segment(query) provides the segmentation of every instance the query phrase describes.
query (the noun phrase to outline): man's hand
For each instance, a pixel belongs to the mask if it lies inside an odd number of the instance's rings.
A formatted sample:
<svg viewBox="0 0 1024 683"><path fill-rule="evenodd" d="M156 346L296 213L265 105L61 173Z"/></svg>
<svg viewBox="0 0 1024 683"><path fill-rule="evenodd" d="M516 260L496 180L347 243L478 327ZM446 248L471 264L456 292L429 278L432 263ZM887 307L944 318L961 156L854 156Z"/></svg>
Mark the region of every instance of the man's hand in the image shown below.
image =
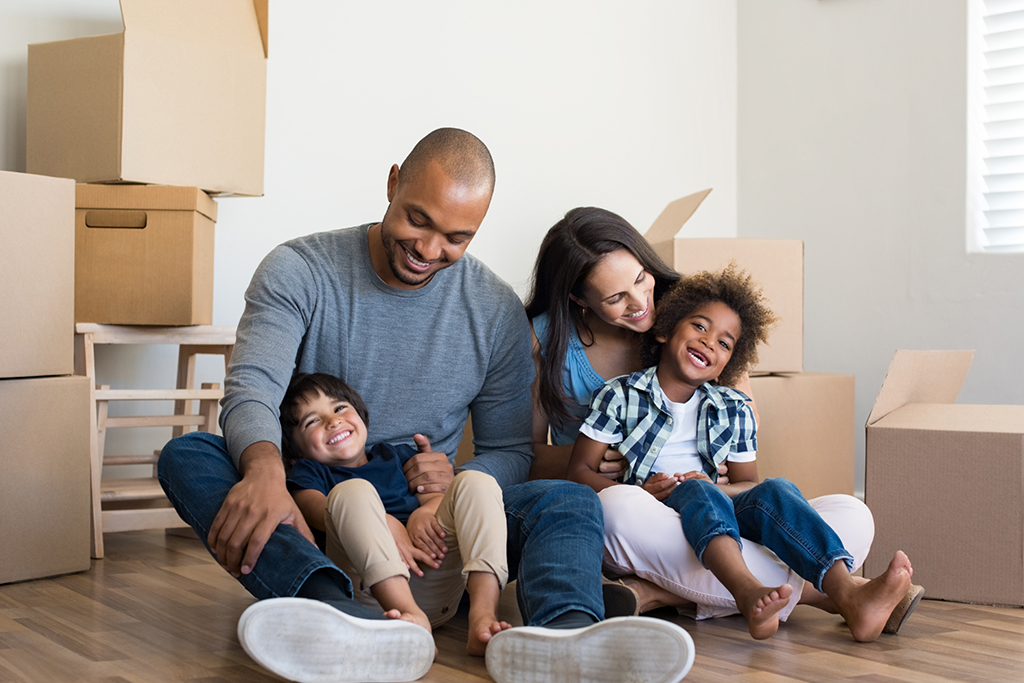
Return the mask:
<svg viewBox="0 0 1024 683"><path fill-rule="evenodd" d="M624 456L617 450L613 448L607 448L599 465L599 473L600 475L613 480L619 480L626 472L628 468L628 462Z"/></svg>
<svg viewBox="0 0 1024 683"><path fill-rule="evenodd" d="M242 480L232 487L211 526L207 541L221 566L235 577L250 573L265 545L279 524L291 525L313 544L313 537L296 504L286 488L283 464L278 449L268 442L258 442L245 449L241 460Z"/></svg>
<svg viewBox="0 0 1024 683"><path fill-rule="evenodd" d="M403 467L411 493L444 493L454 478L454 469L445 454L432 452L430 443L428 438L420 433L413 436L419 453L408 460Z"/></svg>

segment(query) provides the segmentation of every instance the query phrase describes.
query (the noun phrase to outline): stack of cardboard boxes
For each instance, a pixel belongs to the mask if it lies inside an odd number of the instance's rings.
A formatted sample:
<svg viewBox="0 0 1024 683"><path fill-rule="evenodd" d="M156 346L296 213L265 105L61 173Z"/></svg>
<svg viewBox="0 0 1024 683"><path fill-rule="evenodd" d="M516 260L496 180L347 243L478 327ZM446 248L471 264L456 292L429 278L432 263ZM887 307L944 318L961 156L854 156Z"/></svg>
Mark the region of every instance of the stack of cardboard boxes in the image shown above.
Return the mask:
<svg viewBox="0 0 1024 683"><path fill-rule="evenodd" d="M214 226L217 206L208 194L263 195L263 171L267 40L267 0L177 0L171 4L121 0L124 32L29 46L29 83L27 111L27 171L87 183L77 187L75 322L151 325L191 325L212 323Z"/></svg>
<svg viewBox="0 0 1024 683"><path fill-rule="evenodd" d="M210 194L262 196L267 44L267 0L175 0L171 2L121 0L124 32L28 46L27 174L0 172L0 315L5 337L0 349L0 426L3 475L0 479L0 583L88 569L90 550L90 413L95 410L89 378L73 376L75 322L166 326L212 324L215 203Z"/></svg>
<svg viewBox="0 0 1024 683"><path fill-rule="evenodd" d="M71 180L0 171L0 325L4 331L0 352L0 504L0 584L84 570L90 567L89 554L89 384L87 378L73 376L74 238L74 184Z"/></svg>
<svg viewBox="0 0 1024 683"><path fill-rule="evenodd" d="M712 190L705 190L670 203L645 235L660 256L683 275L702 270L718 271L734 261L763 288L763 293L780 322L771 332L769 346L759 348L759 362L751 373L751 387L760 417L758 433L758 473L761 478L785 477L794 482L807 498L839 493L854 494L855 404L853 375L803 372L803 245L802 241L729 238L688 238L675 236Z"/></svg>

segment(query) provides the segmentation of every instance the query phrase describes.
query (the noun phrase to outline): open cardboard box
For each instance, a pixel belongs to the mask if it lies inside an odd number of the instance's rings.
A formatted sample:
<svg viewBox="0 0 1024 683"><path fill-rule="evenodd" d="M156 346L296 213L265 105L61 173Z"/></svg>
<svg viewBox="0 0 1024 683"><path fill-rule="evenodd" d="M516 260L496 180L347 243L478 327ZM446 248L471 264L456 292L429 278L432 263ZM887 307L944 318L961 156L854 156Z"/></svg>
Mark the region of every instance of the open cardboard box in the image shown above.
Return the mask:
<svg viewBox="0 0 1024 683"><path fill-rule="evenodd" d="M0 171L0 292L0 318L3 334L0 344L0 378L6 378L72 374L74 366L74 184L72 180L19 173Z"/></svg>
<svg viewBox="0 0 1024 683"><path fill-rule="evenodd" d="M177 0L170 1L120 0L124 32L28 46L27 168L30 173L72 178L83 183L130 182L201 187L208 192L258 196L263 194L268 0Z"/></svg>
<svg viewBox="0 0 1024 683"><path fill-rule="evenodd" d="M1024 606L1024 405L960 405L954 403L973 359L973 351L896 351L867 423L865 501L874 515L876 531L872 551L865 564L866 576L881 574L896 550L905 550L914 565L914 582L926 587L927 597L964 602Z"/></svg>
<svg viewBox="0 0 1024 683"><path fill-rule="evenodd" d="M757 467L759 478L784 477L793 482L807 499L830 494L854 494L855 450L855 379L853 375L809 372L786 375L751 376L751 388L759 413Z"/></svg>
<svg viewBox="0 0 1024 683"><path fill-rule="evenodd" d="M141 325L191 325L212 323L216 202L197 188L147 185L81 185L76 185L75 236L75 322Z"/></svg>
<svg viewBox="0 0 1024 683"><path fill-rule="evenodd" d="M758 348L759 361L752 373L793 373L803 371L803 243L798 240L749 239L741 238L696 238L676 237L678 233L712 190L708 189L677 200L669 204L644 236L662 259L682 274L705 270L721 270L734 260L741 269L747 271L762 288L772 310L781 321L771 332L769 344Z"/></svg>

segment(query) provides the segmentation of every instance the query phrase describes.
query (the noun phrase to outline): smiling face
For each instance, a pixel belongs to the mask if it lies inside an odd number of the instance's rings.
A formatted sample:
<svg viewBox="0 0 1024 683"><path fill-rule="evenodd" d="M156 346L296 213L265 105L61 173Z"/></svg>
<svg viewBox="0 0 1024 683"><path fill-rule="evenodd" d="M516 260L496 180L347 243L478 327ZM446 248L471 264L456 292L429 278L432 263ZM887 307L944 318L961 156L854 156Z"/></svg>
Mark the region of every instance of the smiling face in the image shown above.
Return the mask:
<svg viewBox="0 0 1024 683"><path fill-rule="evenodd" d="M293 414L297 422L292 432L292 438L296 448L304 458L314 460L328 466L359 467L367 462L365 447L367 435L366 425L352 405L346 401L328 397L318 391L315 397L305 397L297 400Z"/></svg>
<svg viewBox="0 0 1024 683"><path fill-rule="evenodd" d="M671 400L685 402L701 384L718 379L732 356L733 350L741 332L741 323L738 314L724 303L717 301L700 307L678 323L669 337L657 337L662 346L658 372L659 381Z"/></svg>
<svg viewBox="0 0 1024 683"><path fill-rule="evenodd" d="M602 321L610 325L641 333L649 330L654 322L654 295L655 279L627 249L618 249L607 254L595 266L583 284L583 297L570 296L578 305L591 309Z"/></svg>
<svg viewBox="0 0 1024 683"><path fill-rule="evenodd" d="M485 184L465 184L452 180L437 161L429 161L410 181L399 183L399 166L392 166L388 181L389 206L381 223L370 230L369 243L374 269L384 282L396 288L415 289L428 283L435 273L451 265L461 258L484 218L491 199L491 188Z"/></svg>

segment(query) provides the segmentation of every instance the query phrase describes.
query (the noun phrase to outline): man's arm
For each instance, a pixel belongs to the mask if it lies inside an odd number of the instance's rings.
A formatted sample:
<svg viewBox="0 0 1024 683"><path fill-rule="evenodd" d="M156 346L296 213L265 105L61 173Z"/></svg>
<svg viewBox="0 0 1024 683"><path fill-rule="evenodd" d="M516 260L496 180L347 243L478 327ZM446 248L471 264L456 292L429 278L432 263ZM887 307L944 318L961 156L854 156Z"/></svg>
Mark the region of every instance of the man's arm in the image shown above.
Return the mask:
<svg viewBox="0 0 1024 683"><path fill-rule="evenodd" d="M225 385L221 423L228 448L243 478L229 492L211 528L207 541L223 567L236 576L251 572L263 548L278 524L291 524L312 542L312 536L285 484L284 468L279 449L280 441L279 405L291 376L299 347L306 329L305 311L311 310L314 293L311 274L306 263L289 247L277 247L259 266L246 293L246 307L238 326L237 339Z"/></svg>
<svg viewBox="0 0 1024 683"><path fill-rule="evenodd" d="M534 365L531 352L531 335L524 309L518 299L508 305L508 311L491 352L484 386L470 405L476 455L462 468L482 471L494 477L502 488L527 481L533 457L531 429L532 423L531 387L534 375Z"/></svg>
<svg viewBox="0 0 1024 683"><path fill-rule="evenodd" d="M313 537L298 507L286 488L283 463L278 448L274 445L264 441L253 444L243 452L240 462L241 481L232 487L212 525L207 541L222 566L234 576L250 573L269 538L280 523L293 526L313 544Z"/></svg>

